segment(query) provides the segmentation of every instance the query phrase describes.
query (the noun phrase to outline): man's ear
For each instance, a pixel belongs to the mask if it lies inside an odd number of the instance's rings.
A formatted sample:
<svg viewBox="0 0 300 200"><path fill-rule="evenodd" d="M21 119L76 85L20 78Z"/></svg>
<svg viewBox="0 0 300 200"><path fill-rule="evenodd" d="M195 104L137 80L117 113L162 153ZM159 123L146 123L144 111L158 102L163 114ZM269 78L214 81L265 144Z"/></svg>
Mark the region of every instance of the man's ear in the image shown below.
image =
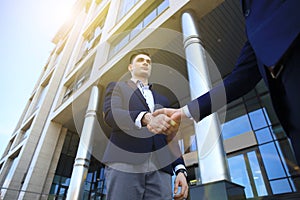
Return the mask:
<svg viewBox="0 0 300 200"><path fill-rule="evenodd" d="M133 67L132 64L129 64L128 66L128 70L131 72Z"/></svg>

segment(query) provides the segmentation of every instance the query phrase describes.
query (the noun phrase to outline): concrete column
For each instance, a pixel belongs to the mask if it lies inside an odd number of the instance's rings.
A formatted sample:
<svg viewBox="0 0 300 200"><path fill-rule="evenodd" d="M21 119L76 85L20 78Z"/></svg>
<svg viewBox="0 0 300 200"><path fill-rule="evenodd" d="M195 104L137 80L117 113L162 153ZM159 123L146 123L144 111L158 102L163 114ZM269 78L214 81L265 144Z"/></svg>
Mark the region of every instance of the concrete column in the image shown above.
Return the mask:
<svg viewBox="0 0 300 200"><path fill-rule="evenodd" d="M212 114L204 119L200 122L195 124L195 131L197 143L199 167L201 176L201 184L223 180L230 180L229 175L225 151L224 150L222 138L220 135L220 124L216 114ZM182 14L182 22L183 40L186 56L189 80L191 96L194 99L208 91L212 86L209 74L206 53L202 45L195 18L194 19L192 11L187 11Z"/></svg>
<svg viewBox="0 0 300 200"><path fill-rule="evenodd" d="M92 146L94 138L94 125L97 119L97 114L96 114L98 102L99 97L98 96L99 91L97 86L93 86L91 92L88 106L85 117L82 131L76 156L73 170L71 178L70 184L67 195L67 200L78 200L83 199L83 187L88 171L92 150Z"/></svg>

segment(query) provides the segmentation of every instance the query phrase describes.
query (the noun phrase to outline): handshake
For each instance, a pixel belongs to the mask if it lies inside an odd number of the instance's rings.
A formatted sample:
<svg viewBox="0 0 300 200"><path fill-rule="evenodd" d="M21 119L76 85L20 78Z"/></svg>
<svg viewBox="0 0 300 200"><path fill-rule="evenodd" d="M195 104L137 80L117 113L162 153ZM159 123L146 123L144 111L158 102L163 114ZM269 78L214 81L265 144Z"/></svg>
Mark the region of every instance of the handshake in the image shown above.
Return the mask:
<svg viewBox="0 0 300 200"><path fill-rule="evenodd" d="M187 118L187 117L184 113L182 108L177 109L167 108L163 108L158 110L157 110L151 114L152 113L146 113L143 118L142 121L144 125L147 125L148 130L151 132L156 134L161 133L168 135L173 134L177 132L181 121Z"/></svg>

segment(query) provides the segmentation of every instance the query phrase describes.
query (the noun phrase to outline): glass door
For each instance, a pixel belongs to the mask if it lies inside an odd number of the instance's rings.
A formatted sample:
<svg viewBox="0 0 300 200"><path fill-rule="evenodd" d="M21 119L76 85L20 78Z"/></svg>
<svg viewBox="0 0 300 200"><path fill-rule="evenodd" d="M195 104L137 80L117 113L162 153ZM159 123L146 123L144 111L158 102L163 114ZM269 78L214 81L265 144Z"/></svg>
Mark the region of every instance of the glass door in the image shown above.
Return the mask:
<svg viewBox="0 0 300 200"><path fill-rule="evenodd" d="M68 186L66 186L60 185L57 192L57 199L60 200L65 200L67 195Z"/></svg>
<svg viewBox="0 0 300 200"><path fill-rule="evenodd" d="M258 155L260 154L257 149L236 154L228 156L228 161L229 169L231 177L231 181L245 187L245 193L247 198L259 197L260 196L265 196L271 193L269 183L266 177L265 169L264 169L262 161Z"/></svg>

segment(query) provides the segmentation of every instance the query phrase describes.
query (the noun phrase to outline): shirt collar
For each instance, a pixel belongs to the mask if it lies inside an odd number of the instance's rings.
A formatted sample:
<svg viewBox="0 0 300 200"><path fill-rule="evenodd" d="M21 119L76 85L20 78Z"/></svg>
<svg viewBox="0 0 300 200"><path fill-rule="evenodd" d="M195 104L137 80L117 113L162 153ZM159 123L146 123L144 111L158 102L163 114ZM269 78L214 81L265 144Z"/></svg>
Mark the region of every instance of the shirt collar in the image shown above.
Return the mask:
<svg viewBox="0 0 300 200"><path fill-rule="evenodd" d="M152 87L152 83L148 83L148 85L145 85L141 82L143 81L139 81L141 80L131 78L130 80L134 82L137 86L145 89L150 89L150 91Z"/></svg>

